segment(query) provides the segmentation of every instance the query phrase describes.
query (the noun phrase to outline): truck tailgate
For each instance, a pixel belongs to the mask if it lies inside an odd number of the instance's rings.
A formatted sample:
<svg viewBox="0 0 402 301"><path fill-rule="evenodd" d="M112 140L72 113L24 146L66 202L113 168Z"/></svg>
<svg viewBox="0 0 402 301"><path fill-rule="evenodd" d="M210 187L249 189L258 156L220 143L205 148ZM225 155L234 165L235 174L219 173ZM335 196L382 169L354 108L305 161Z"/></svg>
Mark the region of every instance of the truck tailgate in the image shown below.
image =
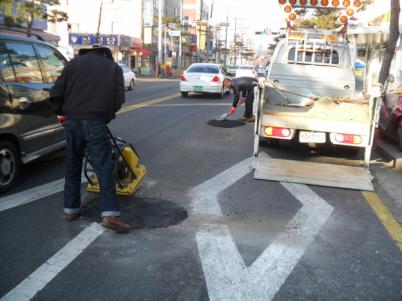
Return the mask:
<svg viewBox="0 0 402 301"><path fill-rule="evenodd" d="M255 168L254 179L306 184L334 187L359 190L374 191L374 187L372 183L372 177L369 172L364 167L360 167L311 162L276 159L263 156L258 156L255 163Z"/></svg>

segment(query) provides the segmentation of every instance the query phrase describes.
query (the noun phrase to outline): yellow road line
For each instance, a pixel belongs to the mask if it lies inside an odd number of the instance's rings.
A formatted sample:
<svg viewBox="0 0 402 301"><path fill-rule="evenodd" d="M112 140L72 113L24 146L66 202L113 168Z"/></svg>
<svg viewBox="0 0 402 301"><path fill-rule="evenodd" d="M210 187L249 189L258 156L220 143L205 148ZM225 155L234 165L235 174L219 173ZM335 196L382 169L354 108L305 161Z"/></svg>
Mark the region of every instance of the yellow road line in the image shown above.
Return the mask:
<svg viewBox="0 0 402 301"><path fill-rule="evenodd" d="M395 219L381 200L376 193L372 192L362 192L363 196L365 197L369 204L380 220L392 238L396 243L401 252L402 250L402 227Z"/></svg>
<svg viewBox="0 0 402 301"><path fill-rule="evenodd" d="M147 101L142 102L137 104L121 108L119 112L116 113L119 114L134 110L141 108L146 107L153 104L158 103L172 99L176 97L180 96L180 93L175 93L177 94L170 95Z"/></svg>

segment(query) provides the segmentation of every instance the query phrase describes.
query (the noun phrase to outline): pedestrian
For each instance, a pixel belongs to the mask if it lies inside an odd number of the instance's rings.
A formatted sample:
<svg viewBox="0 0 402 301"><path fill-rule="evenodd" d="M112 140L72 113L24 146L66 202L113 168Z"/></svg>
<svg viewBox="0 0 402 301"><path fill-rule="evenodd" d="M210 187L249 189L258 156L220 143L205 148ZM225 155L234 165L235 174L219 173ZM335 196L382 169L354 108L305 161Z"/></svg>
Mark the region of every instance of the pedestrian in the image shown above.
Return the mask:
<svg viewBox="0 0 402 301"><path fill-rule="evenodd" d="M243 117L240 118L241 121L251 122L255 122L255 116L253 116L254 89L258 84L258 80L253 77L240 77L232 79L226 78L223 83L226 88L233 90L234 94L234 100L231 108L229 111L230 114L234 114L235 112L241 96L242 96L242 99L245 99L245 109Z"/></svg>
<svg viewBox="0 0 402 301"><path fill-rule="evenodd" d="M171 75L171 69L170 64L166 64L165 70L166 76L166 78L169 78Z"/></svg>
<svg viewBox="0 0 402 301"><path fill-rule="evenodd" d="M66 141L65 172L64 201L64 220L69 221L77 220L80 216L81 195L80 197L82 163L85 149L91 165L94 169L99 180L101 190L100 197L101 216L102 220L101 225L119 232L129 232L129 226L122 222L117 202L115 182L112 172L112 148L109 136L105 125L115 118L115 114L121 107L125 100L124 80L122 70L114 61L110 49L106 47L95 47L87 49L81 49L78 56L69 62L65 67L50 92L50 99L56 110L56 114L64 117L64 126Z"/></svg>

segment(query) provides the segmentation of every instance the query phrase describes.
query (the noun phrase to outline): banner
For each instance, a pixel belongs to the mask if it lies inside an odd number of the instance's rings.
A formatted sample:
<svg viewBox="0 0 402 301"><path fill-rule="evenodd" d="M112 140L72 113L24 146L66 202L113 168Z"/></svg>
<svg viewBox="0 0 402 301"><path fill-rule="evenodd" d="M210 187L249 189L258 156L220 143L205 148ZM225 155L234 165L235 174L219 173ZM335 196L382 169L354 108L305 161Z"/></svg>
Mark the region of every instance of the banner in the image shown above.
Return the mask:
<svg viewBox="0 0 402 301"><path fill-rule="evenodd" d="M145 27L149 27L153 26L153 21L154 17L153 10L153 0L144 0L144 8L143 15L144 25Z"/></svg>

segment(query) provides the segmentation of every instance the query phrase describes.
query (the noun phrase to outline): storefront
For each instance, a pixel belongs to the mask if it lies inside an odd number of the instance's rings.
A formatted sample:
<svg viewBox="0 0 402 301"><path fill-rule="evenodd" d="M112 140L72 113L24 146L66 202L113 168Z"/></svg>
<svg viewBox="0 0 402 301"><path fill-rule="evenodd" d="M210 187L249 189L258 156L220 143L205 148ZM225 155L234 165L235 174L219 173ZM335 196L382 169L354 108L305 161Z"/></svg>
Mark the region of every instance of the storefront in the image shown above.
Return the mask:
<svg viewBox="0 0 402 301"><path fill-rule="evenodd" d="M152 59L153 51L143 48L142 40L140 39L135 38L132 40L131 47L131 66L129 66L139 74L144 75L149 75L153 73L154 72L153 67Z"/></svg>

